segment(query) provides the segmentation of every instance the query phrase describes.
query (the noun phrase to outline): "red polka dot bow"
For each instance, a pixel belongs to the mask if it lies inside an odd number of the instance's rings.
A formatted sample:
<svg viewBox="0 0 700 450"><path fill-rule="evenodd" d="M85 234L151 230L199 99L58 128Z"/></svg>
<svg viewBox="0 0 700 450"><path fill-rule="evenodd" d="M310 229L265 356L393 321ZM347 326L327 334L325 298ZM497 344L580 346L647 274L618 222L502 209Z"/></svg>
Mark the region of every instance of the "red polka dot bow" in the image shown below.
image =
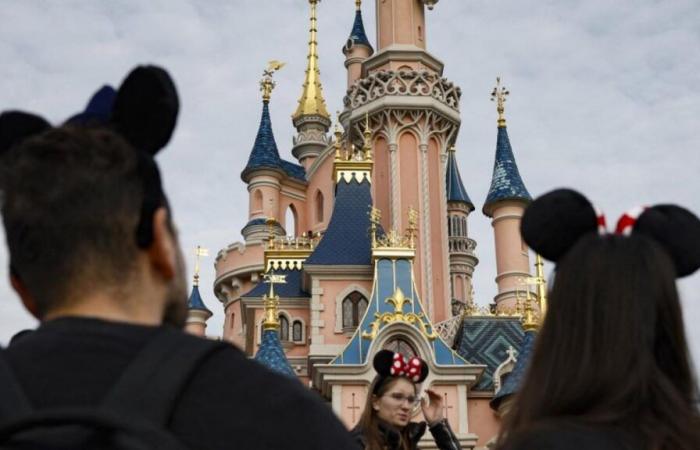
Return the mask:
<svg viewBox="0 0 700 450"><path fill-rule="evenodd" d="M413 381L414 383L419 381L421 377L421 360L417 357L414 356L407 360L401 353L394 353L393 362L389 372L393 376L403 376Z"/></svg>

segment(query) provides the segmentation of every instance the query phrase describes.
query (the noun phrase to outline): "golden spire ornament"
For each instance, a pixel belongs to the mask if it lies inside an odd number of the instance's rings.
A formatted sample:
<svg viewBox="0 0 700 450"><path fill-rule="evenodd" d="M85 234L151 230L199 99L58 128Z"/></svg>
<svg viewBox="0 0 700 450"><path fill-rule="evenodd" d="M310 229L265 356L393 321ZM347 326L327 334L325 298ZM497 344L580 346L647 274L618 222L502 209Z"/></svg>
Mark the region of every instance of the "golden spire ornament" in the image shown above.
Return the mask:
<svg viewBox="0 0 700 450"><path fill-rule="evenodd" d="M356 10L361 10L361 0L355 0Z"/></svg>
<svg viewBox="0 0 700 450"><path fill-rule="evenodd" d="M323 96L318 63L317 38L317 25L316 8L320 0L308 0L311 7L309 50L308 50L306 74L301 97L296 111L291 118L295 119L308 115L313 115L320 116L326 119L330 119Z"/></svg>
<svg viewBox="0 0 700 450"><path fill-rule="evenodd" d="M273 78L274 73L282 68L286 64L283 62L275 60L270 60L267 67L263 72L263 77L260 82L260 89L263 94L263 102L269 102L271 97L271 93L274 88L276 84Z"/></svg>
<svg viewBox="0 0 700 450"><path fill-rule="evenodd" d="M194 270L193 285L197 287L199 283L200 263L200 257L209 256L209 250L198 245L196 246L195 253L195 263Z"/></svg>
<svg viewBox="0 0 700 450"><path fill-rule="evenodd" d="M364 136L363 145L364 158L367 160L372 160L372 147L371 143L372 139L372 133L371 129L369 125L369 116L367 112L365 115L365 127L363 133Z"/></svg>
<svg viewBox="0 0 700 450"><path fill-rule="evenodd" d="M493 90L491 94L491 101L495 101L497 105L498 119L498 127L501 128L506 127L506 120L504 114L504 104L507 99L509 92L505 86L501 86L501 81L500 76L496 78L497 83Z"/></svg>
<svg viewBox="0 0 700 450"><path fill-rule="evenodd" d="M263 296L263 301L265 313L265 319L263 323L263 330L274 329L278 329L279 325L278 310L279 300L279 296L274 293L274 284L286 284L286 275L277 275L272 272L263 275L264 282L270 285L269 293Z"/></svg>

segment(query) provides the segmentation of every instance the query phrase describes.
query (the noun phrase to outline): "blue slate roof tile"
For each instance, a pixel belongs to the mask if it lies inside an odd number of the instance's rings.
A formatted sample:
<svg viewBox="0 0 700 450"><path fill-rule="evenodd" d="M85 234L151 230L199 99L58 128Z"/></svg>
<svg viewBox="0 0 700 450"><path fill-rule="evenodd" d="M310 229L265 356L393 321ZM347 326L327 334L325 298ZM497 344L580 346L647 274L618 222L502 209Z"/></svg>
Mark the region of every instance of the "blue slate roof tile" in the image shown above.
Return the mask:
<svg viewBox="0 0 700 450"><path fill-rule="evenodd" d="M356 12L355 17L349 39L355 45L363 45L369 48L372 53L373 49L366 34L364 27L363 22L361 10L357 9Z"/></svg>
<svg viewBox="0 0 700 450"><path fill-rule="evenodd" d="M507 397L516 393L523 381L534 349L535 340L537 333L534 331L526 331L517 355L517 360L512 372L508 374L501 388L490 402L490 406L496 411L501 403Z"/></svg>
<svg viewBox="0 0 700 450"><path fill-rule="evenodd" d="M464 187L460 174L455 155L455 151L449 151L446 174L446 190L448 202L460 202L466 204L472 212L475 209Z"/></svg>
<svg viewBox="0 0 700 450"><path fill-rule="evenodd" d="M507 200L518 200L531 201L532 199L520 175L510 143L506 127L498 127L498 133L495 160L491 185L483 209L485 214L490 215L489 210L492 205L497 202Z"/></svg>
<svg viewBox="0 0 700 450"><path fill-rule="evenodd" d="M337 183L334 209L328 227L319 244L306 261L306 265L371 265L371 244L369 234L370 225L369 212L372 205L372 201L369 182L365 179L361 184L353 177L349 184L343 179Z"/></svg>
<svg viewBox="0 0 700 450"><path fill-rule="evenodd" d="M302 289L302 272L298 270L281 270L274 273L277 275L286 275L285 283L275 284L274 288L274 292L282 298L310 298L310 295ZM269 292L269 284L260 282L246 293L241 296L243 297L261 297Z"/></svg>
<svg viewBox="0 0 700 450"><path fill-rule="evenodd" d="M289 363L284 352L277 330L271 329L263 331L262 341L254 359L271 370L285 376L296 378L296 374Z"/></svg>
<svg viewBox="0 0 700 450"><path fill-rule="evenodd" d="M204 303L202 299L197 285L194 285L191 292L190 296L188 300L188 309L200 310L207 311L211 312Z"/></svg>
<svg viewBox="0 0 700 450"><path fill-rule="evenodd" d="M521 347L524 333L520 321L516 318L492 317L465 317L454 342L454 347L457 353L472 364L483 364L487 366L480 380L472 389L476 391L490 391L494 389L493 376L496 369L508 356L507 352L510 347L517 349Z"/></svg>
<svg viewBox="0 0 700 450"><path fill-rule="evenodd" d="M274 136L272 128L268 101L264 101L261 118L255 141L246 166L240 175L245 182L250 173L258 169L272 169L281 170L290 177L305 181L305 169L301 166L281 159L279 153Z"/></svg>

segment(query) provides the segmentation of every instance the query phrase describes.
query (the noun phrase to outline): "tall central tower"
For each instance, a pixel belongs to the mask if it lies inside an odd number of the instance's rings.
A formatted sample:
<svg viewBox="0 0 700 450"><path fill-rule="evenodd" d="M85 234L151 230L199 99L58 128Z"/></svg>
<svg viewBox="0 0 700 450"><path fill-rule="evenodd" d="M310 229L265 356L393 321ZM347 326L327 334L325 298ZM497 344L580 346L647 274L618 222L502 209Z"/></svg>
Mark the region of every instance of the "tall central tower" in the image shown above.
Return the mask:
<svg viewBox="0 0 700 450"><path fill-rule="evenodd" d="M372 185L375 204L382 212L382 224L385 229L404 229L409 208L417 209L420 218L417 253L415 261L416 283L433 321L439 322L450 317L450 280L448 260L447 205L445 180L448 150L455 140L460 124L459 105L460 89L442 77L443 64L426 50L425 9L436 4L435 0L377 0L377 51L362 61L359 77L350 86L344 101L345 109L340 119L351 134L350 138L360 144L365 116L369 116L375 142L375 168Z"/></svg>

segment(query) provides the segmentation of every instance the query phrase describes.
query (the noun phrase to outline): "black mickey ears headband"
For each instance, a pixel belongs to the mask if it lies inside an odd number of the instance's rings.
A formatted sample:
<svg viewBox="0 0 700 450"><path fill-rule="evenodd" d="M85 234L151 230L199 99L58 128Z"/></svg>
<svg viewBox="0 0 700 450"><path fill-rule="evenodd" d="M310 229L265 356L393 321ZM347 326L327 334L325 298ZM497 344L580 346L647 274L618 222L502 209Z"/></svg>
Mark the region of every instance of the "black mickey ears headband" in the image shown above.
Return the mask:
<svg viewBox="0 0 700 450"><path fill-rule="evenodd" d="M584 235L590 233L606 234L604 215L600 214L588 199L581 194L570 189L557 189L541 196L533 201L526 210L521 221L521 233L528 246L548 260L556 262ZM655 240L667 250L673 260L678 277L690 275L700 267L700 219L688 210L676 205L663 204L650 207L638 207L624 214L617 223L616 232L623 235L642 234Z"/></svg>
<svg viewBox="0 0 700 450"><path fill-rule="evenodd" d="M179 110L179 99L173 80L164 69L154 66L138 66L129 73L122 83L118 91L108 86L104 86L93 95L84 111L67 120L65 124L77 126L102 126L112 129L120 134L137 150L139 159L138 170L144 186L144 197L139 224L136 233L137 244L143 248L149 246L152 240L152 216L157 208L167 203L162 187L159 172L153 156L168 143L174 131ZM37 135L51 128L50 124L44 119L36 115L18 111L0 113L0 155L29 137Z"/></svg>
<svg viewBox="0 0 700 450"><path fill-rule="evenodd" d="M425 361L417 357L406 358L404 355L388 350L380 350L374 357L373 362L373 366L379 375L384 378L391 376L397 377L402 376L414 383L421 383L426 379L429 373L429 368ZM376 391L382 383L378 383L374 386Z"/></svg>

